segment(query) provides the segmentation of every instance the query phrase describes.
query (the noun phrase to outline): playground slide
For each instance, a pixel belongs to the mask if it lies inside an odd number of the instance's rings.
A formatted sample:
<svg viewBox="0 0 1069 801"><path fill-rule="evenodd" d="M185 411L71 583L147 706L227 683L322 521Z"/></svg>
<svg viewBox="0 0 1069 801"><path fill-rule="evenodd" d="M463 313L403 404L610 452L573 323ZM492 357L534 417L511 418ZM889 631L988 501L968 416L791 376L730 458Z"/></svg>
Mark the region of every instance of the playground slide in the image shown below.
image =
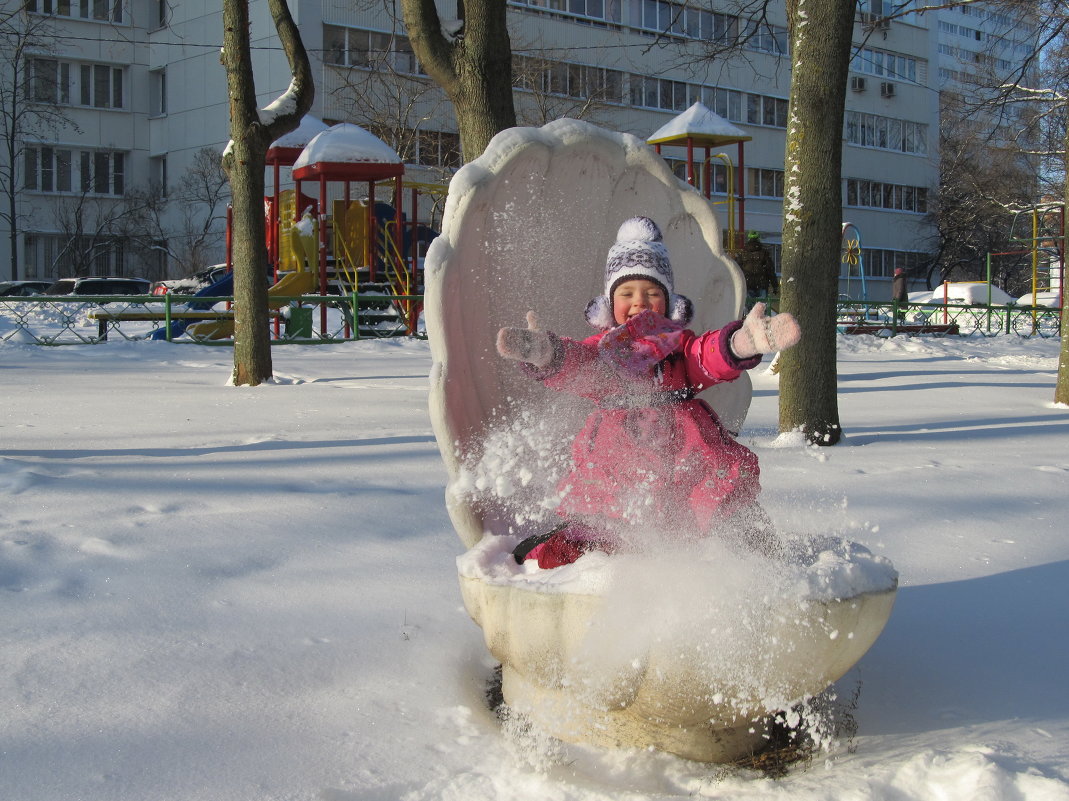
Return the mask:
<svg viewBox="0 0 1069 801"><path fill-rule="evenodd" d="M228 272L225 276L214 283L196 292L194 297L224 297L233 295L233 272ZM170 327L170 338L174 339L185 333L189 325L196 323L193 319L173 320ZM210 309L214 302L200 301L202 302L193 301L188 304L190 310ZM162 327L154 331L151 338L155 340L166 340L168 336L166 328Z"/></svg>
<svg viewBox="0 0 1069 801"><path fill-rule="evenodd" d="M309 271L303 271L286 274L276 283L268 289L269 307L273 309L278 309L289 301L271 299L304 295L313 292L315 287L315 275ZM234 326L233 320L220 320L200 322L189 326L188 331L191 335L204 339L223 339L233 336Z"/></svg>

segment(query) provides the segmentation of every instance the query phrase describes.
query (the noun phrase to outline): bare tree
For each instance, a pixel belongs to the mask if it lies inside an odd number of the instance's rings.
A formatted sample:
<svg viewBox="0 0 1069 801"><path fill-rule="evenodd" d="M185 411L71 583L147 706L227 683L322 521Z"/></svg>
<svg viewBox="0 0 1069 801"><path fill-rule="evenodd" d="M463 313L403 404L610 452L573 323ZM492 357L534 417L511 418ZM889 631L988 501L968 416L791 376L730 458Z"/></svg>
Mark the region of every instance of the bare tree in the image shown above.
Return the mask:
<svg viewBox="0 0 1069 801"><path fill-rule="evenodd" d="M453 103L464 161L470 161L482 154L492 137L501 130L515 126L516 118L512 93L511 44L506 24L507 0L469 0L459 4L457 20L442 20L439 16L434 0L401 0L404 21L414 52L427 72L446 93Z"/></svg>
<svg viewBox="0 0 1069 801"><path fill-rule="evenodd" d="M127 191L126 202L128 209L119 222L119 227L146 268L146 277L165 278L169 274L190 275L220 260L225 232L225 205L229 197L228 181L221 164L221 154L215 148L202 148L174 187L165 187L155 184ZM158 264L156 269L147 265Z"/></svg>
<svg viewBox="0 0 1069 801"><path fill-rule="evenodd" d="M182 273L188 275L218 261L225 229L226 206L230 196L229 183L221 162L221 154L215 148L202 148L196 153L192 162L168 196L172 203L178 204L179 228L169 238L173 245L169 249Z"/></svg>
<svg viewBox="0 0 1069 801"><path fill-rule="evenodd" d="M987 255L993 253L1007 254L1025 247L1011 237L1014 212L1029 207L1038 196L1036 163L1032 157L1009 141L997 145L992 140L992 128L986 119L977 120L962 105L962 98L956 92L944 92L941 98L940 133L940 188L929 216L935 231L927 277L929 287L956 276L971 280L982 280L987 278ZM1025 290L1020 272L1032 263L1026 253L1015 256L1004 255L992 260L997 284L1015 294Z"/></svg>
<svg viewBox="0 0 1069 801"><path fill-rule="evenodd" d="M363 65L331 65L340 81L332 93L345 118L361 126L389 144L407 162L413 160L418 149L419 138L427 122L437 119L444 99L441 89L426 75L419 73L414 57L403 48L408 41L397 35L390 35L383 51L368 53L368 62ZM394 60L403 59L407 69L399 69Z"/></svg>
<svg viewBox="0 0 1069 801"><path fill-rule="evenodd" d="M84 190L78 194L64 197L54 205L54 223L60 234L62 245L50 268L51 275L56 278L121 273L132 241L128 233L143 217L142 198L139 192L131 192L121 198L100 197Z"/></svg>
<svg viewBox="0 0 1069 801"><path fill-rule="evenodd" d="M248 0L223 0L224 45L221 60L226 70L230 112L231 142L223 158L223 165L229 178L233 197L233 239L235 298L239 311L235 325L233 384L238 385L258 385L272 376L272 368L268 321L268 296L264 278L268 268L264 206L266 152L271 143L286 133L296 129L314 100L314 86L308 57L285 0L269 0L269 9L291 69L292 80L286 93L263 111L258 109L250 48Z"/></svg>
<svg viewBox="0 0 1069 801"><path fill-rule="evenodd" d="M1064 208L1069 199L1069 170L1066 165L1069 154L1069 126L1065 125L1069 104L1069 0L1001 0L997 5L1014 14L1019 14L1034 23L1036 35L1033 51L1018 62L1016 69L989 92L983 101L989 108L1004 105L1012 107L1028 106L1045 133L1038 141L1047 143L1047 147L1038 149L1033 153L1044 161L1045 169L1040 173L1054 178ZM1062 333L1058 375L1055 390L1055 402L1069 405L1069 337L1065 333L1069 328L1069 304L1063 302L1061 322ZM1040 69L1040 59L1047 59L1047 69ZM1064 260L1064 234L1060 244Z"/></svg>
<svg viewBox="0 0 1069 801"><path fill-rule="evenodd" d="M65 112L65 92L69 90L62 81L60 67L54 56L54 31L49 18L31 14L24 10L5 11L0 13L0 133L3 139L3 157L0 161L0 190L4 197L0 219L8 228L11 258L11 279L18 279L20 272L18 245L21 223L18 208L21 172L20 168L29 138L36 137L46 141L62 128L77 128Z"/></svg>
<svg viewBox="0 0 1069 801"><path fill-rule="evenodd" d="M835 445L841 436L836 389L836 305L841 239L841 158L843 119L854 15L854 0L788 0L788 17L791 28L792 77L789 104L785 160L784 218L782 256L782 308L796 316L804 333L800 343L782 354L780 372L780 431L800 430L816 445Z"/></svg>

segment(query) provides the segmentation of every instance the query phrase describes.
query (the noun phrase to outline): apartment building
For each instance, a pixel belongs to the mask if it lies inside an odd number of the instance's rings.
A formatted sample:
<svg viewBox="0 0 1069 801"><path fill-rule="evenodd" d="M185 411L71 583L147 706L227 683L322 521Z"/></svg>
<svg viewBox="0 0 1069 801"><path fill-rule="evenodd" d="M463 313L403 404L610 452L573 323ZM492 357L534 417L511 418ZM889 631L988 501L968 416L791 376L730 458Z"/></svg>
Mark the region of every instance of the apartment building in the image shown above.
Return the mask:
<svg viewBox="0 0 1069 801"><path fill-rule="evenodd" d="M22 19L47 23L53 33L29 53L32 100L60 108L73 123L52 133L25 130L17 170L19 277L55 277L87 263L70 258L72 229L91 245L93 232L71 227L71 209L93 206L98 223L110 207L114 218L132 190L165 195L194 167L203 148L222 150L228 139L225 75L218 57L222 26L220 4L198 0L23 0ZM783 3L776 3L761 26L731 13L664 0L512 0L509 11L520 122L537 125L561 116L574 116L645 139L697 100L753 137L745 146L746 225L776 248L781 231L784 145L790 70ZM894 268L920 269L933 243L926 216L938 185L938 93L934 15L908 22L882 20L877 9L859 14L843 135L843 218L860 241L861 265L844 264L840 290L855 297L887 298ZM420 70L399 22L377 6L290 0L318 80L313 114L329 123L351 121L382 136L406 159L408 178L442 182L459 163L459 145L450 105ZM120 223L100 227L89 271L154 276L174 270L190 206L179 208L170 199L155 218L159 230L130 232ZM260 99L266 104L289 85L288 66L275 37L265 0L253 0L251 7L254 68ZM202 255L210 262L222 259L222 219L216 208L212 244ZM718 159L711 187L713 202L726 200L727 166ZM750 32L746 46L732 55L715 54L717 46ZM6 234L0 245L0 279L11 261ZM685 152L666 147L662 154L680 168Z"/></svg>

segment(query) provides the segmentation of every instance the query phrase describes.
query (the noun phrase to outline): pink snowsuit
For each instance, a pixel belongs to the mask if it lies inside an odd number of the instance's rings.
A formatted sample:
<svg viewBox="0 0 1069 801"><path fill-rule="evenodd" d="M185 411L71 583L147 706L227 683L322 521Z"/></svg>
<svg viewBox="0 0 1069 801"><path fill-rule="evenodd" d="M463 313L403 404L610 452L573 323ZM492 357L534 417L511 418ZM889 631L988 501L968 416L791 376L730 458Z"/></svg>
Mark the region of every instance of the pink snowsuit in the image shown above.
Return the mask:
<svg viewBox="0 0 1069 801"><path fill-rule="evenodd" d="M541 370L527 365L528 374L554 389L589 398L596 406L572 444L572 471L558 484L562 497L559 513L567 519L651 520L667 526L684 526L688 532L704 533L713 519L722 519L755 501L759 492L759 470L757 456L732 438L708 404L693 395L717 383L737 379L742 371L758 365L761 356L738 360L727 347L731 336L742 324L736 321L719 330L699 335L649 310L618 327L580 341L553 336L554 360Z"/></svg>

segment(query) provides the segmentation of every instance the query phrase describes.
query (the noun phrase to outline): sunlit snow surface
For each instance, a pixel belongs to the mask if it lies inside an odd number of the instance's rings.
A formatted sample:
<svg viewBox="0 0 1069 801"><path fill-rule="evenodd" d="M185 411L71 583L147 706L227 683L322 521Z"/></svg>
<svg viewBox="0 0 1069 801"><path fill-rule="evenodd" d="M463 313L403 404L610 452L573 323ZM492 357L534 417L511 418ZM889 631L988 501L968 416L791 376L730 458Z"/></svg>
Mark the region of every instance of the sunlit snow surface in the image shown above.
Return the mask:
<svg viewBox="0 0 1069 801"><path fill-rule="evenodd" d="M427 415L430 351L422 341L275 348L276 383L251 390L226 387L233 355L229 349L146 342L52 348L0 343L0 587L4 608L0 654L0 798L39 801L243 800L366 801L498 800L645 801L678 798L827 801L946 798L1004 801L1069 799L1069 665L1068 410L1052 407L1058 343L1012 337L945 339L839 337L839 407L846 439L833 449L787 444L777 430L777 378L754 369L755 400L740 438L761 457L764 503L780 527L802 535L841 535L892 561L902 577L895 610L879 641L838 686L841 700L857 692L858 735L776 782L650 753L602 753L503 728L485 707L483 693L492 672L479 631L461 609L455 560L464 551L442 506L446 476Z"/></svg>

